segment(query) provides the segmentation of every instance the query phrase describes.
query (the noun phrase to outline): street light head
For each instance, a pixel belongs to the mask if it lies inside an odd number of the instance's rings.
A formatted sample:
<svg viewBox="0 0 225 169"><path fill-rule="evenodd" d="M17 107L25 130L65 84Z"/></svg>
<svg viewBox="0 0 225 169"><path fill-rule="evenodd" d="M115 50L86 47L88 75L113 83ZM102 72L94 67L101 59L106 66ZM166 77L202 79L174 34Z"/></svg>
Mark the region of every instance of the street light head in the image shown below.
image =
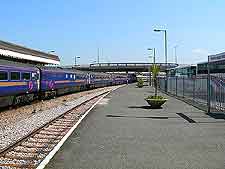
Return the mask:
<svg viewBox="0 0 225 169"><path fill-rule="evenodd" d="M163 30L155 29L154 30L155 32L159 32Z"/></svg>
<svg viewBox="0 0 225 169"><path fill-rule="evenodd" d="M52 50L47 53L49 54L54 53L56 51Z"/></svg>
<svg viewBox="0 0 225 169"><path fill-rule="evenodd" d="M148 48L147 50L154 50L152 48Z"/></svg>
<svg viewBox="0 0 225 169"><path fill-rule="evenodd" d="M80 58L80 56L76 56L76 58Z"/></svg>
<svg viewBox="0 0 225 169"><path fill-rule="evenodd" d="M154 29L155 32L166 32L166 29Z"/></svg>

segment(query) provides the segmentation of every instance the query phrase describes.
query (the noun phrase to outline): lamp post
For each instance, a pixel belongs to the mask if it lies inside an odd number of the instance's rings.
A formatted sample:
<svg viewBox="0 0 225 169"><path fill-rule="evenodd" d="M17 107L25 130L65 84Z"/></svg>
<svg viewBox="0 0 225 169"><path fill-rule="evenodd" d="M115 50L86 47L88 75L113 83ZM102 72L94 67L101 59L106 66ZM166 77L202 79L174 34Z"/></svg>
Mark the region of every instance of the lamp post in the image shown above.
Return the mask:
<svg viewBox="0 0 225 169"><path fill-rule="evenodd" d="M155 32L164 32L164 41L165 55L165 65L166 63L165 67L166 71L165 86L165 92L167 92L167 86L168 78L167 63L167 30L163 29L154 29Z"/></svg>
<svg viewBox="0 0 225 169"><path fill-rule="evenodd" d="M75 68L77 64L77 59L81 57L79 56L75 56Z"/></svg>
<svg viewBox="0 0 225 169"><path fill-rule="evenodd" d="M154 29L155 32L164 32L164 40L165 54L165 58L166 68L167 66L167 30L163 29Z"/></svg>
<svg viewBox="0 0 225 169"><path fill-rule="evenodd" d="M153 51L153 62L155 65L155 48L149 48L146 50Z"/></svg>
<svg viewBox="0 0 225 169"><path fill-rule="evenodd" d="M97 50L97 63L99 64L100 59L98 58L100 58L99 53L99 47Z"/></svg>
<svg viewBox="0 0 225 169"><path fill-rule="evenodd" d="M175 62L177 65L177 50L176 50L178 46L179 45L175 45L174 48L174 52Z"/></svg>
<svg viewBox="0 0 225 169"><path fill-rule="evenodd" d="M155 48L149 48L146 50L153 51L153 63L155 66ZM150 70L149 71L149 86L151 86L151 70ZM149 70L150 68L149 66Z"/></svg>

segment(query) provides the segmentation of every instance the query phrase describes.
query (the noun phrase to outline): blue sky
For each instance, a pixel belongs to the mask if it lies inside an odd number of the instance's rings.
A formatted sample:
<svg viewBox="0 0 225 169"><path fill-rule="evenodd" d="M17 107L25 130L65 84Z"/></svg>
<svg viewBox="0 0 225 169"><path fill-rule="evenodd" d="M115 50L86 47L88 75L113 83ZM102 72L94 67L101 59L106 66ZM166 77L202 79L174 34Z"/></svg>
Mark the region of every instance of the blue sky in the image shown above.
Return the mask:
<svg viewBox="0 0 225 169"><path fill-rule="evenodd" d="M60 55L63 65L72 64L74 55L77 55L81 57L78 62L82 64L94 62L97 58L97 48L100 47L100 62L147 62L152 61L148 56L147 48L151 47L155 47L157 51L155 59L159 62L164 62L163 33L152 32L154 28L160 28L167 29L168 33L168 62L174 62L173 46L178 45L177 52L179 63L195 63L207 60L207 54L213 54L225 51L224 38L225 40L225 24L224 20L225 16L225 1L221 0L153 0L88 0L25 0L23 1L1 0L1 13L0 18L1 22L0 31L0 39L24 45L36 49L44 51L55 50L58 55Z"/></svg>

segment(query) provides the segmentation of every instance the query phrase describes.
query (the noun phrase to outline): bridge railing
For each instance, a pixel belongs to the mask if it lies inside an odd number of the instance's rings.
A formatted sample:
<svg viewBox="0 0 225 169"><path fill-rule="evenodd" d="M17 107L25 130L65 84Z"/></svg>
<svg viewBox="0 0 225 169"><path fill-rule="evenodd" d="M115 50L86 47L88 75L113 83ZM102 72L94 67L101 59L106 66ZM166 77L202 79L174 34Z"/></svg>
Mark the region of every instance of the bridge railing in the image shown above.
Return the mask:
<svg viewBox="0 0 225 169"><path fill-rule="evenodd" d="M152 63L100 63L98 64L90 64L90 67L148 67L154 64ZM158 65L164 67L174 67L178 66L178 64L172 63L166 63L168 64L162 63L155 63Z"/></svg>

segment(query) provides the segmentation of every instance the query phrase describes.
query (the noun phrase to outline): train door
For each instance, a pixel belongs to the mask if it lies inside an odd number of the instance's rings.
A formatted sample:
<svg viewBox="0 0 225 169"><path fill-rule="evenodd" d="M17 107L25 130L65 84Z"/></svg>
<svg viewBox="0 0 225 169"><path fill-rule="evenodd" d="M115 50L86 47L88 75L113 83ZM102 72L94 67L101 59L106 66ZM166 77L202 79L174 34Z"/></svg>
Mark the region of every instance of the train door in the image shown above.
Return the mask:
<svg viewBox="0 0 225 169"><path fill-rule="evenodd" d="M92 83L91 82L91 76L92 75L88 74L88 84Z"/></svg>
<svg viewBox="0 0 225 169"><path fill-rule="evenodd" d="M36 78L37 84L37 89L39 92L40 88L40 69L39 71L38 69Z"/></svg>

